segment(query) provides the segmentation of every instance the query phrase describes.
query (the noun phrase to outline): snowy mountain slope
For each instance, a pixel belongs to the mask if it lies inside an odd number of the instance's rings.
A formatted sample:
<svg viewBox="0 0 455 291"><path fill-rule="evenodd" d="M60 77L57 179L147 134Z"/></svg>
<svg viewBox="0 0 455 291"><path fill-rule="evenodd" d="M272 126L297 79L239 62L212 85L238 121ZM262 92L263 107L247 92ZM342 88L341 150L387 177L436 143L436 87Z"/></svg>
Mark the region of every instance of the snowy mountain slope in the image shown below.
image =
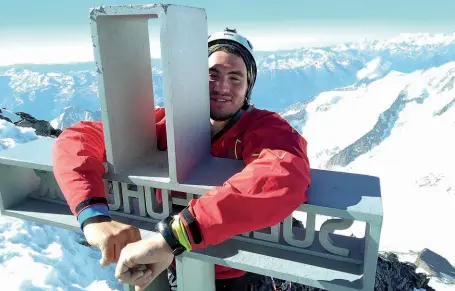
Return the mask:
<svg viewBox="0 0 455 291"><path fill-rule="evenodd" d="M2 286L8 290L49 290L100 291L123 290L122 285L114 278L115 266L101 267L98 262L100 258L100 253L95 247L87 247L79 243L83 241L82 235L61 229L9 217L0 216L0 277L2 281Z"/></svg>
<svg viewBox="0 0 455 291"><path fill-rule="evenodd" d="M0 151L5 149L14 147L18 144L24 143L40 138L36 134L34 129L30 128L18 127L11 123L5 120L0 119Z"/></svg>
<svg viewBox="0 0 455 291"><path fill-rule="evenodd" d="M84 240L80 234L53 227L4 216L0 216L0 276L3 288L10 290L86 290L90 291L101 290L107 291L114 290L123 290L121 284L114 277L115 266L103 267L99 266L100 253L95 247L87 247L80 243ZM35 134L35 129L19 127L5 120L0 120L0 151L31 141L41 137ZM2 109L2 113L6 115L6 111Z"/></svg>
<svg viewBox="0 0 455 291"><path fill-rule="evenodd" d="M380 78L392 70L408 73L420 69L426 69L455 60L455 34L440 35L422 34L413 34L382 41L372 41L319 48L304 48L280 52L257 52L258 72L257 83L253 92L253 103L259 107L272 110L280 111L297 102L310 102L313 97L322 92ZM93 112L100 110L95 69L94 63L84 63L80 64L54 65L21 65L0 68L0 107L6 107L13 111L24 111L40 119L51 120L57 118L63 113L63 109L71 106ZM155 101L156 105L162 105L163 100L162 75L160 60L152 60Z"/></svg>
<svg viewBox="0 0 455 291"><path fill-rule="evenodd" d="M455 61L442 66L406 74L398 72L391 72L383 78L370 83L322 93L315 97L314 101L307 104L298 104L285 110L283 114L309 142L308 149L312 167L380 176L383 199L384 216L383 235L381 239L381 250L402 252L419 251L427 247L455 264L455 254L446 224L455 221L455 175L453 169L455 158L455 93L454 85L455 75Z"/></svg>
<svg viewBox="0 0 455 291"><path fill-rule="evenodd" d="M428 248L436 252L448 260L451 264L455 266L455 254L450 226L455 220L455 173L452 168L455 161L455 154L453 150L455 146L455 109L446 115L431 121L410 108L402 112L401 124L393 130L391 135L382 143L365 154L360 156L346 167L339 167L338 170L376 175L380 177L383 196L384 217L383 232L381 243L381 250L401 252L417 251ZM402 227L397 228L396 223Z"/></svg>
<svg viewBox="0 0 455 291"><path fill-rule="evenodd" d="M455 76L455 62L450 62L440 67L406 74L398 72L391 72L383 78L361 86L352 86L334 91L324 92L316 96L314 101L307 104L297 104L282 112L283 116L293 124L299 132L314 139L309 146L312 154L318 161L320 167L345 166L361 155L368 152L385 140L391 135L392 131L409 123L426 121L445 120L450 125L451 112L455 109L455 92L454 88ZM407 115L407 119L402 118Z"/></svg>

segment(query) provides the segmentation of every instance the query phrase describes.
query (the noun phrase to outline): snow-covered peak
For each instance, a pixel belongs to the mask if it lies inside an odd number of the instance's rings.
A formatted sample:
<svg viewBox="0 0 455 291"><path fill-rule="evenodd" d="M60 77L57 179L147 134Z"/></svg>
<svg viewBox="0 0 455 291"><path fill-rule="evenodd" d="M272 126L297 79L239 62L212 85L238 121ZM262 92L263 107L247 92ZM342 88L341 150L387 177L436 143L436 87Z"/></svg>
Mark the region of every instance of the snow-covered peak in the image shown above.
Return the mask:
<svg viewBox="0 0 455 291"><path fill-rule="evenodd" d="M95 66L90 66L86 64L69 64L67 65L32 65L16 66L0 69L0 108L5 107L13 111L27 112L37 118L49 121L58 118L65 110L65 108L72 107L91 112L96 112L100 110L100 102L98 92L98 84L97 75L95 71ZM154 96L157 104L162 104L162 71L156 68L153 69L154 89Z"/></svg>
<svg viewBox="0 0 455 291"><path fill-rule="evenodd" d="M260 57L258 66L260 70L288 69L288 70L306 67L311 67L315 69L321 69L326 68L330 70L334 70L338 67L348 68L353 65L370 60L375 57L373 54L379 54L384 57L404 59L412 58L416 61L424 61L437 55L448 56L455 56L455 33L451 34L439 34L419 33L417 34L400 34L395 37L383 40L368 40L350 43L345 43L333 46L314 48L302 48L290 51L282 52L275 52ZM404 71L409 72L413 70L404 70ZM396 69L403 72L401 68Z"/></svg>
<svg viewBox="0 0 455 291"><path fill-rule="evenodd" d="M78 107L69 106L64 108L61 115L49 122L53 128L62 130L69 126L70 126L82 120L101 120L101 110L95 112L87 111L82 108Z"/></svg>
<svg viewBox="0 0 455 291"><path fill-rule="evenodd" d="M280 51L258 54L258 79L252 97L253 103L259 107L279 111L298 102L309 102L319 93L353 85L359 82L367 84L386 75L391 72L411 73L418 70L424 70L450 62L455 61L455 34L434 35L430 34L411 34L409 35L400 35L394 38L383 40L374 40L327 47L311 48L303 48L287 51Z"/></svg>
<svg viewBox="0 0 455 291"><path fill-rule="evenodd" d="M302 48L288 51L278 51L267 53L257 51L258 73L257 82L252 94L252 102L258 107L278 111L298 102L307 102L322 92L353 85L360 81L366 83L379 78L393 71L407 73L440 65L455 60L455 43L453 34L440 35L420 34L402 35L386 40L370 41L327 47ZM11 110L27 112L40 119L51 120L58 118L66 107L70 106L92 112L100 111L97 80L94 63L54 65L29 65L0 68L0 107L5 107ZM160 60L152 60L152 73L155 102L160 106L163 102L163 74Z"/></svg>
<svg viewBox="0 0 455 291"><path fill-rule="evenodd" d="M366 40L362 42L357 42L349 44L339 45L334 49L339 50L346 50L350 49L365 50L374 50L378 51L389 50L406 50L412 48L416 49L423 48L435 48L444 46L455 45L455 33L444 34L440 33L439 34L423 33L401 33L394 37L383 40Z"/></svg>
<svg viewBox="0 0 455 291"><path fill-rule="evenodd" d="M64 107L75 105L94 111L99 110L98 86L95 72L91 71L74 71L70 70L64 71L46 71L46 65L42 65L45 70L25 68L19 68L13 67L0 74L0 107L6 107L15 112L19 111L29 113L38 119L49 120L59 116Z"/></svg>

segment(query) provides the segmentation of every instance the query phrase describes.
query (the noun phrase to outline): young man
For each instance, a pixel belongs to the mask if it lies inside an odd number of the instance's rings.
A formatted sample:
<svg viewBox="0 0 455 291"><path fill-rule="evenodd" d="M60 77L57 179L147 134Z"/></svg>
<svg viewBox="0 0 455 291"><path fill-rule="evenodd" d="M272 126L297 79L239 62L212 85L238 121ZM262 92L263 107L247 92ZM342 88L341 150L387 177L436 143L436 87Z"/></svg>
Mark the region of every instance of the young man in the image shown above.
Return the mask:
<svg viewBox="0 0 455 291"><path fill-rule="evenodd" d="M142 241L137 229L110 219L102 179L104 173L105 149L101 122L84 121L66 129L59 137L54 148L54 174L65 197L82 227L88 243L98 247L102 253L101 265L117 262L116 276L120 281L138 286L138 290L145 288L163 271L171 265L175 255L219 243L236 235L272 226L287 218L296 208L307 200L306 191L310 184L310 169L306 151L307 143L287 122L276 113L258 109L250 105L251 94L256 78L257 70L250 42L234 30L227 30L208 36L209 66L210 112L212 128L212 143L211 152L213 156L243 160L246 165L244 169L227 180L223 186L216 187L190 203L183 211L160 222L157 226L157 235ZM250 286L257 286L264 277L217 265L215 269L217 290L254 290ZM160 149L166 150L165 112L161 109L156 111L158 145ZM149 271L141 271L137 268L144 264L148 265ZM172 265L168 270L173 271Z"/></svg>

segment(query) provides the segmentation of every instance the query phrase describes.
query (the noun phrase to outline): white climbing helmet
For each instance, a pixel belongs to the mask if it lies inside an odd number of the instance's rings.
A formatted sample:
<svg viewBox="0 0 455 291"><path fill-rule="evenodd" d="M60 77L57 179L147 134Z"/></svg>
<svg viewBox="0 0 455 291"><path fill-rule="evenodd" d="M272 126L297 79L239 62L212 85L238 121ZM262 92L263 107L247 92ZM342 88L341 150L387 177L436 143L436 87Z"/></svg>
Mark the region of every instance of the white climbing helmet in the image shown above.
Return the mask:
<svg viewBox="0 0 455 291"><path fill-rule="evenodd" d="M255 59L253 53L253 47L249 40L237 33L236 29L231 29L227 28L223 31L214 33L208 37L208 44L209 56L215 51L221 47L227 46L235 50L237 54L242 57L245 63L247 70L247 77L248 85L245 102L249 104L251 97L252 91L256 81L257 67Z"/></svg>
<svg viewBox="0 0 455 291"><path fill-rule="evenodd" d="M232 29L226 28L224 31L216 32L208 36L208 44L209 48L212 45L221 41L225 41L227 40L235 42L243 46L251 55L253 58L253 47L249 40L245 38L245 37L237 33L236 29Z"/></svg>

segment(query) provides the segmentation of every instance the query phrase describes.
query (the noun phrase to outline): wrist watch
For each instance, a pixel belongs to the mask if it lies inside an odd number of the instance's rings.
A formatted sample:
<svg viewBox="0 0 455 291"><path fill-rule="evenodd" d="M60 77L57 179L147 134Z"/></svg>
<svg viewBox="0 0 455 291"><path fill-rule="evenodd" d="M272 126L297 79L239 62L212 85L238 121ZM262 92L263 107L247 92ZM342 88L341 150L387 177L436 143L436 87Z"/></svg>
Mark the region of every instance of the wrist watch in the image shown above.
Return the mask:
<svg viewBox="0 0 455 291"><path fill-rule="evenodd" d="M173 217L172 216L168 216L167 218L163 220L156 224L155 229L159 232L160 232L169 246L172 250L174 255L177 256L183 253L185 250L184 246L180 243L173 233L171 225L173 221Z"/></svg>

